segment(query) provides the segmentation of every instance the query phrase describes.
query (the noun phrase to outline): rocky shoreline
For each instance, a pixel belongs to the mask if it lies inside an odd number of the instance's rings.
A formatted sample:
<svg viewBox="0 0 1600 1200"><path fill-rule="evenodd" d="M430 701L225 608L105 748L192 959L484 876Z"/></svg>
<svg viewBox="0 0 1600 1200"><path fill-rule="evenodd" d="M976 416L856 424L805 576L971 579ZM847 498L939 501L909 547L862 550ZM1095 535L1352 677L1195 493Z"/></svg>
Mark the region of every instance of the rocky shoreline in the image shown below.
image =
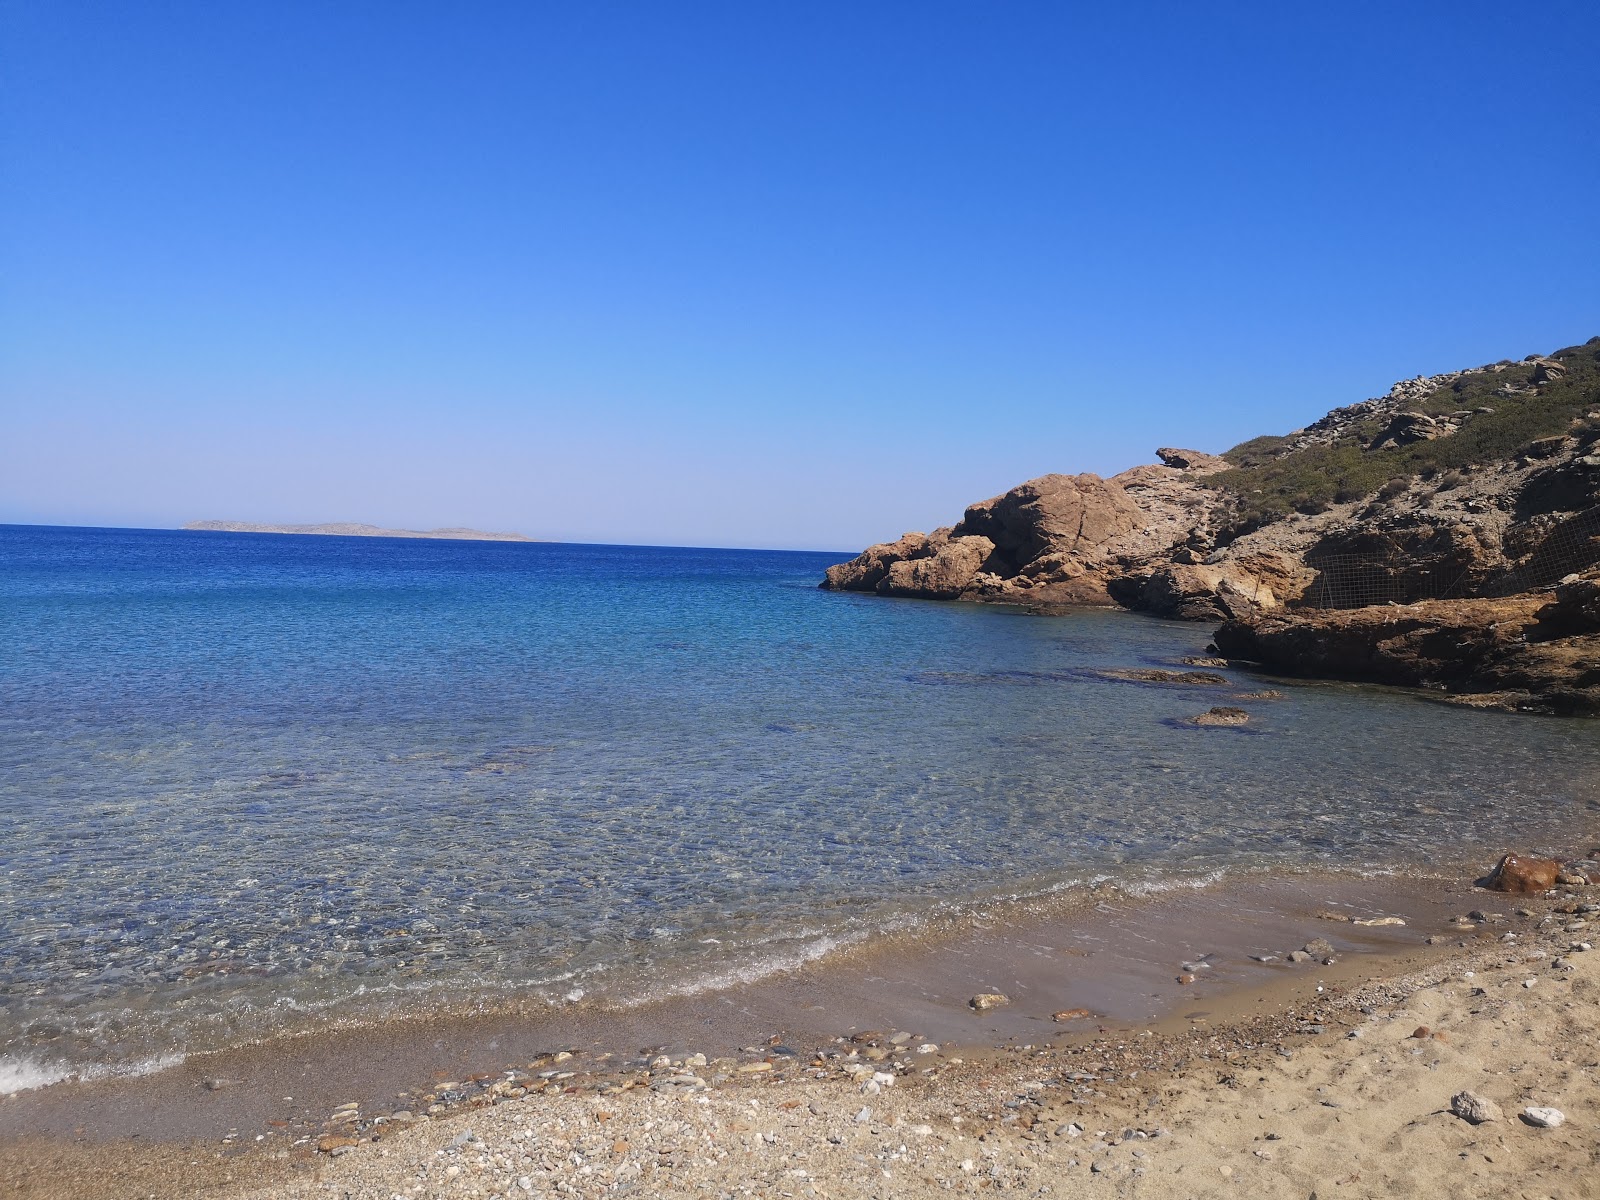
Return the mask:
<svg viewBox="0 0 1600 1200"><path fill-rule="evenodd" d="M1559 584L1552 592L1493 599L1434 601L1316 613L1250 613L1224 623L1214 637L1221 654L1282 674L1367 681L1434 690L1440 699L1467 706L1574 716L1600 716L1600 572Z"/></svg>
<svg viewBox="0 0 1600 1200"><path fill-rule="evenodd" d="M1017 604L1048 612L1076 606L1118 606L1158 616L1222 623L1219 652L1284 674L1369 681L1442 690L1478 706L1577 715L1600 713L1600 508L1600 338L1552 354L1397 383L1388 396L1340 409L1288 437L1256 439L1221 456L1162 447L1159 465L1138 466L1108 479L1092 474L1042 476L968 507L960 521L927 534L912 531L828 569L820 587L888 596ZM1393 470L1382 487L1359 487Z"/></svg>
<svg viewBox="0 0 1600 1200"><path fill-rule="evenodd" d="M637 1063L600 1063L582 1050L557 1051L497 1075L442 1079L395 1111L338 1104L311 1130L235 1131L218 1146L13 1141L0 1158L0 1174L19 1196L99 1195L365 1198L777 1194L831 1196L928 1195L1011 1188L1090 1189L1163 1197L1348 1187L1354 1196L1406 1191L1496 1196L1538 1177L1541 1195L1582 1196L1594 1162L1593 1128L1600 1108L1600 1047L1592 1017L1600 997L1600 956L1588 952L1600 914L1590 886L1572 882L1545 896L1457 890L1448 909L1414 924L1339 908L1300 917L1298 936L1278 950L1274 986L1232 997L1204 978L1221 967L1207 959L1169 964L1193 1004L1155 1025L1107 1023L1085 1009L1062 1010L1033 1037L988 1044L933 1043L914 1029L857 1030L809 1047L768 1040L730 1056L643 1050ZM1404 938L1414 949L1385 956L1344 956L1362 923ZM1012 1008L1012 998L986 991L970 997L973 1010Z"/></svg>

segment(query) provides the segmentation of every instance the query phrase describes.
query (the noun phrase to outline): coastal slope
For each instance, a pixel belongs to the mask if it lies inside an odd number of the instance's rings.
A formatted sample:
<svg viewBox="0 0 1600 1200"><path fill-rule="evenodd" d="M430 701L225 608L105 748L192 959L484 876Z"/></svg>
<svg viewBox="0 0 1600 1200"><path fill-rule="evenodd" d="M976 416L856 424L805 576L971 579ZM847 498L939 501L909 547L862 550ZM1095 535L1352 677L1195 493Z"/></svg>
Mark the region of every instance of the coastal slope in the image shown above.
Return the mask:
<svg viewBox="0 0 1600 1200"><path fill-rule="evenodd" d="M1335 410L1301 430L1247 441L1221 455L1168 447L1156 451L1160 460L1105 479L1093 474L1041 476L967 508L960 521L927 534L912 531L828 569L821 588L896 596L1051 606L1118 606L1162 616L1229 623L1224 651L1292 673L1433 685L1440 677L1483 694L1504 691L1515 706L1545 692L1582 693L1545 705L1555 711L1590 711L1594 659L1587 645L1558 645L1586 628L1545 637L1532 612L1555 601L1550 589L1600 568L1600 337L1564 349L1396 383L1385 396ZM1382 618L1338 622L1339 637L1319 640L1305 632L1333 611L1428 602L1453 625L1486 629L1490 608L1460 602L1526 596L1516 628L1543 649L1515 654L1526 672L1501 665L1484 677L1456 666L1402 672L1370 655L1347 654L1356 629L1382 632Z"/></svg>
<svg viewBox="0 0 1600 1200"><path fill-rule="evenodd" d="M537 540L518 533L504 532L488 532L458 527L442 528L425 531L383 528L361 523L343 522L316 524L276 524L213 520L187 522L182 528L192 531L402 538L514 542L531 542Z"/></svg>
<svg viewBox="0 0 1600 1200"><path fill-rule="evenodd" d="M970 506L955 524L876 545L828 571L821 587L894 596L1039 604L1101 604L1199 620L1227 619L1243 609L1273 609L1303 601L1336 608L1369 597L1400 601L1511 593L1547 585L1600 559L1600 337L1551 353L1396 383L1386 396L1342 408L1289 435L1255 438L1219 456L1175 447L1156 451L1161 463L1137 466L1108 479L1091 474L1042 476ZM1327 560L1342 568L1356 559L1370 568L1348 588Z"/></svg>

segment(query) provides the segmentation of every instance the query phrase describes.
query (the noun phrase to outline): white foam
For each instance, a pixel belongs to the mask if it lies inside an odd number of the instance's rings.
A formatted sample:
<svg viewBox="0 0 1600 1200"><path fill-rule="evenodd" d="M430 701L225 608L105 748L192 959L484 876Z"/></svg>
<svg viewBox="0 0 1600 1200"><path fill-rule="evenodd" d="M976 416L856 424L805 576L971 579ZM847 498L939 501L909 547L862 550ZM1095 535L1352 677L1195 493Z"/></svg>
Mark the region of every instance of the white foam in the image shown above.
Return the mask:
<svg viewBox="0 0 1600 1200"><path fill-rule="evenodd" d="M39 1089L70 1080L89 1082L112 1078L126 1078L146 1076L181 1064L186 1058L181 1054L169 1054L125 1064L90 1064L79 1066L57 1063L47 1063L25 1058L0 1057L0 1096Z"/></svg>
<svg viewBox="0 0 1600 1200"><path fill-rule="evenodd" d="M67 1069L47 1066L28 1059L7 1058L0 1058L0 1095L7 1095L48 1086L71 1077L73 1073Z"/></svg>
<svg viewBox="0 0 1600 1200"><path fill-rule="evenodd" d="M789 951L760 957L755 961L720 969L697 978L619 999L619 1006L625 1009L636 1008L671 997L691 996L753 984L771 976L801 968L834 952L865 940L868 935L862 933L853 935L819 936Z"/></svg>

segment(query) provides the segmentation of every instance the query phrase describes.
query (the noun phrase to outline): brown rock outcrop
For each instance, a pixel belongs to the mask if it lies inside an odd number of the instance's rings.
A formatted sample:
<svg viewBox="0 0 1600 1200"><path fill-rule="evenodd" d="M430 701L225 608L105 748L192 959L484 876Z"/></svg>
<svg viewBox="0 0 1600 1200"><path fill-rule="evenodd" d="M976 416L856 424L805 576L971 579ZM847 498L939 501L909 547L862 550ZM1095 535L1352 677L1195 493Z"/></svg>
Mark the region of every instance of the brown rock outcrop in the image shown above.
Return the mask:
<svg viewBox="0 0 1600 1200"><path fill-rule="evenodd" d="M890 563L886 578L879 584L879 589L897 595L938 599L955 599L971 590L979 573L985 569L995 551L994 543L984 536L949 536L930 538L924 548L931 552L925 556Z"/></svg>
<svg viewBox="0 0 1600 1200"><path fill-rule="evenodd" d="M822 587L833 590L876 591L880 582L885 580L893 563L915 558L925 551L928 536L919 532L907 532L894 542L874 544L854 559L827 568Z"/></svg>
<svg viewBox="0 0 1600 1200"><path fill-rule="evenodd" d="M1513 854L1505 854L1492 872L1487 885L1490 889L1508 893L1525 894L1541 894L1554 888L1561 872L1561 864L1556 861Z"/></svg>
<svg viewBox="0 0 1600 1200"><path fill-rule="evenodd" d="M965 598L1108 605L1112 602L1105 588L1110 543L1139 529L1147 516L1120 485L1089 473L1077 476L1047 475L968 508L960 524L927 536L910 532L895 542L873 546L852 561L829 568L823 587L944 599Z"/></svg>
<svg viewBox="0 0 1600 1200"><path fill-rule="evenodd" d="M1157 456L1165 466L1187 470L1204 470L1209 471L1226 469L1231 465L1224 457L1193 450L1169 447L1161 447L1156 450Z"/></svg>
<svg viewBox="0 0 1600 1200"><path fill-rule="evenodd" d="M929 534L909 533L894 542L874 545L851 561L828 568L823 588L948 599L957 598L1035 604L1108 606L1123 600L1108 589L1135 577L1139 582L1196 538L1205 545L1203 532L1220 497L1192 480L1207 470L1152 465L1133 469L1108 481L1094 474L1042 476L968 508L958 525ZM1188 592L1209 593L1227 572L1184 581ZM1213 606L1184 611L1186 616L1217 617L1230 611ZM1230 581L1243 592L1256 593L1258 581L1236 577Z"/></svg>
<svg viewBox="0 0 1600 1200"><path fill-rule="evenodd" d="M968 507L962 520L954 529L956 536L986 536L1020 568L1047 554L1089 557L1115 538L1138 527L1143 514L1121 488L1091 473L1074 476L1054 474L1031 480L1000 495Z"/></svg>
<svg viewBox="0 0 1600 1200"><path fill-rule="evenodd" d="M1253 614L1227 621L1217 632L1215 642L1223 656L1254 661L1285 674L1344 679L1437 689L1475 706L1573 714L1600 714L1600 579L1591 574L1561 585L1554 594L1525 594L1505 598L1436 601L1345 610Z"/></svg>

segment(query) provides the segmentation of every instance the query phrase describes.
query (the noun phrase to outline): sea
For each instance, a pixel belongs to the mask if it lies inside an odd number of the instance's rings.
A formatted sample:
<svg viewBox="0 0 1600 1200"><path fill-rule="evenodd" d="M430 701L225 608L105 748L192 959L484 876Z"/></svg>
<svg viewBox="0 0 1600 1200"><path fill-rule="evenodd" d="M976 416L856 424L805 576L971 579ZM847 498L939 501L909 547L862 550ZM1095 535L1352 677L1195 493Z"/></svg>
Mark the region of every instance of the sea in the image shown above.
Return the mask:
<svg viewBox="0 0 1600 1200"><path fill-rule="evenodd" d="M1107 885L1136 895L1270 872L1393 873L1488 861L1506 847L1567 846L1600 815L1600 724L1462 710L1380 687L1271 680L1224 670L1224 683L1159 687L1103 674L1204 656L1210 627L1096 609L1049 616L1009 607L886 599L817 589L833 553L0 526L0 1092L158 1068L197 1053L329 1026L516 1004L626 1006L765 977L907 929ZM1253 714L1242 728L1196 728L1188 718L1224 703Z"/></svg>

